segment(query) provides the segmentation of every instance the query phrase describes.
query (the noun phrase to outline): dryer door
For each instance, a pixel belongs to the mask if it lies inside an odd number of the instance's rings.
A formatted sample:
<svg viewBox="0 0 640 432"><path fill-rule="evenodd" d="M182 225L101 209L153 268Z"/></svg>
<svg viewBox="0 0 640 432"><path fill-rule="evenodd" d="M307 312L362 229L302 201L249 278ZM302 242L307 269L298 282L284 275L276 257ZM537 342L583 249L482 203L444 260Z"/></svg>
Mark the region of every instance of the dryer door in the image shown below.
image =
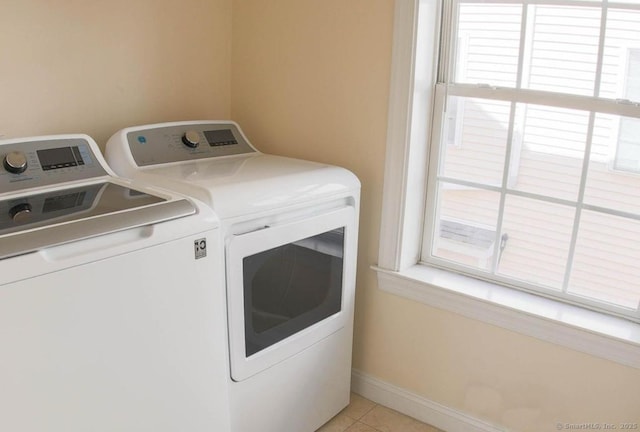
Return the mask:
<svg viewBox="0 0 640 432"><path fill-rule="evenodd" d="M227 263L231 366L232 378L237 381L245 379L297 353L340 329L352 318L355 263L355 214L352 207L345 208L290 223L265 228L233 237L228 244Z"/></svg>

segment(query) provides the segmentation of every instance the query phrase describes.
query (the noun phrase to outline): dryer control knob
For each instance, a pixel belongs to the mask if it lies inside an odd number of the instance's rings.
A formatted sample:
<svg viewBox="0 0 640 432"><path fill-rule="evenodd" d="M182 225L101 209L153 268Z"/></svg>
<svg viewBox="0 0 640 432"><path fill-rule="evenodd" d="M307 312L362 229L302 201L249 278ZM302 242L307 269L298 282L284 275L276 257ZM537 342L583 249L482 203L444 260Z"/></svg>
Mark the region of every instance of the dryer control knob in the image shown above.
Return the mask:
<svg viewBox="0 0 640 432"><path fill-rule="evenodd" d="M24 153L19 151L14 151L5 155L3 163L4 167L7 171L11 173L18 174L23 173L27 168L27 161L26 157Z"/></svg>
<svg viewBox="0 0 640 432"><path fill-rule="evenodd" d="M16 205L10 209L9 214L10 218L16 223L21 223L26 222L29 218L32 210L32 206L28 203L22 203Z"/></svg>
<svg viewBox="0 0 640 432"><path fill-rule="evenodd" d="M193 130L188 130L182 137L182 142L187 146L191 148L197 148L200 143L200 137L199 133Z"/></svg>

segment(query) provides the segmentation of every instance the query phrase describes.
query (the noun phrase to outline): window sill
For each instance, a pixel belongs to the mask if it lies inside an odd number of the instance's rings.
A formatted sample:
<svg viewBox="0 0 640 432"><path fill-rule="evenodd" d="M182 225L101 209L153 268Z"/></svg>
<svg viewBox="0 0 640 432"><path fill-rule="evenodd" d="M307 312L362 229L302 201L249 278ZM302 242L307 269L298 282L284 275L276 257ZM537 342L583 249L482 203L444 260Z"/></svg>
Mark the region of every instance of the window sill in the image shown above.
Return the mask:
<svg viewBox="0 0 640 432"><path fill-rule="evenodd" d="M482 281L451 272L422 265L416 265L400 272L389 271L378 267L372 267L377 271L379 288L384 291L497 326L634 368L640 369L640 325L626 320L591 311L549 299Z"/></svg>

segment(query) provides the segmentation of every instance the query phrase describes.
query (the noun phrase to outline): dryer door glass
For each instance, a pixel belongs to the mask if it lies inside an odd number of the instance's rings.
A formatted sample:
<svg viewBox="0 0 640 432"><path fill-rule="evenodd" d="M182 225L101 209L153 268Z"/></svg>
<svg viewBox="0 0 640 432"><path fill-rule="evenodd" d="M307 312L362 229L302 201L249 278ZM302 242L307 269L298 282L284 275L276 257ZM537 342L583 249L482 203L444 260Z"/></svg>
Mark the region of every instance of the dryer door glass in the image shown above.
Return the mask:
<svg viewBox="0 0 640 432"><path fill-rule="evenodd" d="M345 231L342 227L248 256L243 259L245 334L245 352L248 357L298 332L319 322L341 310L343 275L344 236Z"/></svg>

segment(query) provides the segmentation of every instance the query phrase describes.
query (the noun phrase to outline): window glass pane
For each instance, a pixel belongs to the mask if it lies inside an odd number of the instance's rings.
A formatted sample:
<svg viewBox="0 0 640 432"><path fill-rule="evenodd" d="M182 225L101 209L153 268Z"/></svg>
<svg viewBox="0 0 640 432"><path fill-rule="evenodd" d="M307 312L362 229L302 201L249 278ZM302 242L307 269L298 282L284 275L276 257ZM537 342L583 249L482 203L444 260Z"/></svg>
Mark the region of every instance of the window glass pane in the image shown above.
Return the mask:
<svg viewBox="0 0 640 432"><path fill-rule="evenodd" d="M510 111L510 103L506 102L452 96L448 98L445 120L442 153L441 174L446 177L465 180L494 185L501 185L504 167L504 161L508 136Z"/></svg>
<svg viewBox="0 0 640 432"><path fill-rule="evenodd" d="M534 5L529 7L529 20L527 28L527 38L530 48L525 50L524 82L522 87L538 90L593 96L595 83L599 42L601 9L596 7L552 6Z"/></svg>
<svg viewBox="0 0 640 432"><path fill-rule="evenodd" d="M520 5L466 3L462 2L459 7L458 35L455 41L456 47L456 72L455 81L463 83L483 83L502 86L515 87L517 80L517 69L519 54L522 6Z"/></svg>
<svg viewBox="0 0 640 432"><path fill-rule="evenodd" d="M510 187L522 191L569 200L576 200L579 188L590 115L587 112L527 104L518 104L516 111L516 126L514 136L514 147L510 170Z"/></svg>
<svg viewBox="0 0 640 432"><path fill-rule="evenodd" d="M498 269L498 274L556 289L561 289L563 285L575 212L575 208L514 196L507 196L505 206L502 229L502 249Z"/></svg>
<svg viewBox="0 0 640 432"><path fill-rule="evenodd" d="M640 101L640 11L609 9L607 17L601 87L599 96L614 99L620 98Z"/></svg>
<svg viewBox="0 0 640 432"><path fill-rule="evenodd" d="M637 266L640 261L640 222L625 218L608 215L590 211L583 211L581 218L572 271L569 287L569 293L578 295L634 309L638 307L640 300L640 273Z"/></svg>
<svg viewBox="0 0 640 432"><path fill-rule="evenodd" d="M585 190L584 201L588 204L626 212L640 214L640 119L636 119L611 115L596 114L593 139L588 174Z"/></svg>
<svg viewBox="0 0 640 432"><path fill-rule="evenodd" d="M625 117L620 117L619 129L616 156L614 163L614 169L632 172L636 173L640 172L640 119Z"/></svg>
<svg viewBox="0 0 640 432"><path fill-rule="evenodd" d="M498 249L494 245L500 194L492 191L459 186L449 183L441 183L438 196L438 205L439 213L437 222L435 226L433 247L432 252L434 256L479 269L490 270L492 265L494 252Z"/></svg>

